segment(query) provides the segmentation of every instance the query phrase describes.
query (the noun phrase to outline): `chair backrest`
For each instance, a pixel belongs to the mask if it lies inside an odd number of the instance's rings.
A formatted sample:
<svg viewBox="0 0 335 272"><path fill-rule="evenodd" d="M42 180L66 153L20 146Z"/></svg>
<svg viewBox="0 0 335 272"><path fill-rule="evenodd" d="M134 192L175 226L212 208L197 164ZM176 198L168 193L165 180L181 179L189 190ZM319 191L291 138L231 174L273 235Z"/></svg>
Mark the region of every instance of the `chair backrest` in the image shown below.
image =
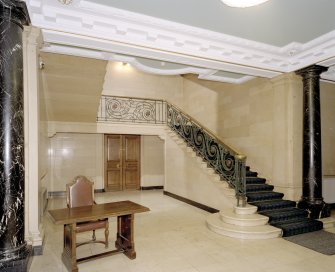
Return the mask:
<svg viewBox="0 0 335 272"><path fill-rule="evenodd" d="M74 178L73 182L70 183L66 185L67 199L67 206L71 208L72 207L76 207L92 205L94 204L94 183L89 180L84 176L78 176Z"/></svg>

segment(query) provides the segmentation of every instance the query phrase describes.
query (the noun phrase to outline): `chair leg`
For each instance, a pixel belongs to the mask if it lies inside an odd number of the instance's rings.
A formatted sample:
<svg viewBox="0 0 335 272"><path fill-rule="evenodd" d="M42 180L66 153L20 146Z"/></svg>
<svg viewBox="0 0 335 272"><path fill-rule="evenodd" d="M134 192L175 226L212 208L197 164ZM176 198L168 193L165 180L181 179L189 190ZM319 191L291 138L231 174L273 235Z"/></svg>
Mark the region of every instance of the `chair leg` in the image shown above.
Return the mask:
<svg viewBox="0 0 335 272"><path fill-rule="evenodd" d="M105 232L105 248L108 248L109 242L108 243L109 231L109 223L108 220L106 225Z"/></svg>
<svg viewBox="0 0 335 272"><path fill-rule="evenodd" d="M95 229L94 231L93 229L92 241L96 241Z"/></svg>

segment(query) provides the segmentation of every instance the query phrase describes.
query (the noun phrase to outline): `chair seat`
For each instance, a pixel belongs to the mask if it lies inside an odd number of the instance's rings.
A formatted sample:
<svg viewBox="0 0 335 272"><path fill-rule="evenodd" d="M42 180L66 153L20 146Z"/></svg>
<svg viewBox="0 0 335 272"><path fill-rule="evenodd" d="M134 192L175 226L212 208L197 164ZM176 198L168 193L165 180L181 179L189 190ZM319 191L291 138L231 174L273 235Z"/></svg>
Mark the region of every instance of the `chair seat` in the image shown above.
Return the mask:
<svg viewBox="0 0 335 272"><path fill-rule="evenodd" d="M88 231L92 231L98 229L106 228L106 227L108 224L108 220L106 219L104 220L93 221L78 223L76 227L76 232L78 233Z"/></svg>

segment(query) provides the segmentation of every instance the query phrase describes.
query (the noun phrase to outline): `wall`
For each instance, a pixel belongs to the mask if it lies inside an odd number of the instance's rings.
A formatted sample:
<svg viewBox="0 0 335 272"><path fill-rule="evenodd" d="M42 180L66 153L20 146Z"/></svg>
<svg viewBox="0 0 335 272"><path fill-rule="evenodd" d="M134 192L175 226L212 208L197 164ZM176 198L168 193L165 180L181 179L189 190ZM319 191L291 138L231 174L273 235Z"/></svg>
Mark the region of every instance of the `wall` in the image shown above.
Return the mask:
<svg viewBox="0 0 335 272"><path fill-rule="evenodd" d="M160 186L164 186L165 175L164 170L164 159L165 155L164 146L164 141L157 136L142 136L141 139L141 187Z"/></svg>
<svg viewBox="0 0 335 272"><path fill-rule="evenodd" d="M326 83L322 82L320 86L321 119L322 141L322 156L323 166L322 171L324 176L335 176L335 84Z"/></svg>
<svg viewBox="0 0 335 272"><path fill-rule="evenodd" d="M104 145L103 134L93 133L56 133L50 140L50 182L48 192L64 192L66 187L66 183L71 182L76 175L85 175L91 180L95 182L95 189L104 189ZM154 186L164 186L164 141L156 136L141 136L141 187Z"/></svg>
<svg viewBox="0 0 335 272"><path fill-rule="evenodd" d="M184 108L182 110L189 115L194 118L204 126L211 131L217 134L218 130L218 126L219 114L218 110L219 106L219 95L221 91L223 86L230 85L221 83L203 80L199 80L195 75L188 75L184 76L183 89Z"/></svg>
<svg viewBox="0 0 335 272"><path fill-rule="evenodd" d="M167 100L172 103L182 108L183 82L182 77L178 76L163 76L144 73L136 70L129 65L124 66L122 63L116 62L108 62L107 69L102 94L107 95L134 97L142 98L161 99Z"/></svg>
<svg viewBox="0 0 335 272"><path fill-rule="evenodd" d="M222 190L222 182L214 182L206 170L199 166L199 163L193 158L183 149L167 134L165 144L165 178L166 180L164 190L171 193L213 208L220 210L226 208L232 208L236 202L234 196L233 198L226 196Z"/></svg>
<svg viewBox="0 0 335 272"><path fill-rule="evenodd" d="M276 190L284 192L287 198L299 200L301 193L301 181L302 109L302 84L300 78L292 73L272 79L255 79L240 85L227 84L200 80L192 76L185 77L184 87L184 104L186 109L188 104L187 113L192 112L191 114L212 130L217 132L219 138L237 152L247 155L247 164L274 185ZM212 124L215 119L217 124Z"/></svg>
<svg viewBox="0 0 335 272"><path fill-rule="evenodd" d="M72 133L58 133L50 139L50 182L48 188L48 192L60 192L65 191L67 183L71 182L75 176L80 175L86 176L95 183L95 189L103 189L103 134Z"/></svg>

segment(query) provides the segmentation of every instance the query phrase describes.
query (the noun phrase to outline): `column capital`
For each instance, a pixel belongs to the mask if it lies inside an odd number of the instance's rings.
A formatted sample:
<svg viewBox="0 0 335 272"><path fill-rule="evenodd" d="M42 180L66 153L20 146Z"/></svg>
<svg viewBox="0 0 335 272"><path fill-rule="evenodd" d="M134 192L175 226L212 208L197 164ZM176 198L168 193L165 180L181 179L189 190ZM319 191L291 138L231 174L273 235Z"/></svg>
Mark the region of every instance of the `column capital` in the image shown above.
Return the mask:
<svg viewBox="0 0 335 272"><path fill-rule="evenodd" d="M320 77L320 74L328 70L328 67L317 65L313 65L306 67L296 71L295 73L298 75L302 76L304 79L307 78L311 78Z"/></svg>
<svg viewBox="0 0 335 272"><path fill-rule="evenodd" d="M0 3L0 18L6 20L11 21L23 28L23 25L30 25L30 19L28 10L25 2L16 0L1 0Z"/></svg>

